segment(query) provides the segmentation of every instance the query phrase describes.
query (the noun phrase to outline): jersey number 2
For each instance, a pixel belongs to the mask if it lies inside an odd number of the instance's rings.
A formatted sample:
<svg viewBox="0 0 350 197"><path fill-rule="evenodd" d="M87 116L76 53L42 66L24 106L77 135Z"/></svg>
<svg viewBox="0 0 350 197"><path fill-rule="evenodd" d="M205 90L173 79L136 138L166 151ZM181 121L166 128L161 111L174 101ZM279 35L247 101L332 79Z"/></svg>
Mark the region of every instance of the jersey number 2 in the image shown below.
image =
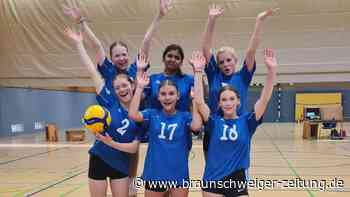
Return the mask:
<svg viewBox="0 0 350 197"><path fill-rule="evenodd" d="M126 132L128 127L130 123L128 119L123 119L121 123L122 123L122 127L119 127L116 131L122 135Z"/></svg>

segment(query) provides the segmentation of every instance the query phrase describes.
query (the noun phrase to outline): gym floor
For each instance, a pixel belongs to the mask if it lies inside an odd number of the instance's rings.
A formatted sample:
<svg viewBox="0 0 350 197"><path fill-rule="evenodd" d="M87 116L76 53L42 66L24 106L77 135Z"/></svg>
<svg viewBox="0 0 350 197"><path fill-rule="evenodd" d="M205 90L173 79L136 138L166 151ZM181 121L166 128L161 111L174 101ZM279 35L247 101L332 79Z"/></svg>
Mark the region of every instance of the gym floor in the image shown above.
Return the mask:
<svg viewBox="0 0 350 197"><path fill-rule="evenodd" d="M302 125L291 123L264 123L256 132L252 143L250 177L252 182L259 182L256 186L249 189L250 196L283 196L310 196L341 196L346 197L350 196L350 148L349 137L343 140L302 140ZM42 133L4 138L0 138L0 197L15 196L51 196L89 196L87 172L88 168L88 150L95 138L89 134L84 142L71 143L65 142L63 132L60 132L59 143L46 143L44 133ZM202 144L200 140L195 140L190 156L190 175L192 180L199 180L202 176L204 165L204 161L202 149ZM138 176L142 173L145 152L148 144L141 144L140 149L140 160L138 170ZM191 187L189 196L194 197L201 196L201 189ZM143 187L138 192L138 196L143 196ZM344 123L345 128L349 128L350 123ZM300 187L296 186L296 182L300 184ZM276 184L271 186L272 181Z"/></svg>

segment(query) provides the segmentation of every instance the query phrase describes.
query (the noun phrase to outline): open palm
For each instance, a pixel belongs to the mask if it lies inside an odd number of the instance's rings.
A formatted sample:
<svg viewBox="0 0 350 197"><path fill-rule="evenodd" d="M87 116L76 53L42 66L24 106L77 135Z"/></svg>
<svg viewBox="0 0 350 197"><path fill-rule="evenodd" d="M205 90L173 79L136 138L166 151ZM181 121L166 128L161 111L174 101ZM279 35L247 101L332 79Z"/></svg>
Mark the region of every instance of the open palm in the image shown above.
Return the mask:
<svg viewBox="0 0 350 197"><path fill-rule="evenodd" d="M137 74L137 86L143 88L147 86L149 84L150 80L146 72L141 73Z"/></svg>
<svg viewBox="0 0 350 197"><path fill-rule="evenodd" d="M210 6L209 11L209 16L215 18L216 18L222 15L224 11L225 10L221 7L214 4Z"/></svg>
<svg viewBox="0 0 350 197"><path fill-rule="evenodd" d="M169 11L172 7L171 8L171 4L172 0L160 0L160 14L161 16L165 16Z"/></svg>
<svg viewBox="0 0 350 197"><path fill-rule="evenodd" d="M65 27L64 32L64 33L67 37L71 39L75 42L81 42L83 41L83 37L81 33L82 32L74 32L71 28L67 27Z"/></svg>
<svg viewBox="0 0 350 197"><path fill-rule="evenodd" d="M190 63L193 67L194 71L202 71L204 69L206 62L206 60L202 53L199 51L194 51L192 54L191 59L189 61Z"/></svg>
<svg viewBox="0 0 350 197"><path fill-rule="evenodd" d="M143 70L146 68L149 63L149 61L146 56L142 51L140 51L136 61L137 68Z"/></svg>
<svg viewBox="0 0 350 197"><path fill-rule="evenodd" d="M268 48L264 49L264 63L266 64L267 68L271 70L272 68L272 70L276 69L277 65L277 60L275 54L275 52L271 49Z"/></svg>

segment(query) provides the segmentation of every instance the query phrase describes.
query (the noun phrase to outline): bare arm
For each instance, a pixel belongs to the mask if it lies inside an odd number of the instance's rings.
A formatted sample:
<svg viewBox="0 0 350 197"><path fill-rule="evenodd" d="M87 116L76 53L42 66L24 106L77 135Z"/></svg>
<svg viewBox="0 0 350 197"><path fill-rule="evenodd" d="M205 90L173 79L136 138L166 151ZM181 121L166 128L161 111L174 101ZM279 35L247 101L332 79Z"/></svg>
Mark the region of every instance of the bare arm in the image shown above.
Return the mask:
<svg viewBox="0 0 350 197"><path fill-rule="evenodd" d="M90 57L89 57L87 52L83 44L83 37L80 31L79 33L78 33L67 27L66 29L65 27L64 33L66 36L67 37L74 41L75 44L77 48L81 61L83 64L87 69L90 75L93 80L96 90L97 94L98 93L102 90L104 83L104 81L101 76L92 62Z"/></svg>
<svg viewBox="0 0 350 197"><path fill-rule="evenodd" d="M143 72L142 68L146 66L148 63L148 61L143 53L142 53L138 56L137 63L138 71L137 75L136 84L136 89L134 93L133 97L129 106L129 109L128 114L129 118L137 122L143 122L143 116L139 109L140 104L144 88L146 87L149 82L149 77L148 79L147 73Z"/></svg>
<svg viewBox="0 0 350 197"><path fill-rule="evenodd" d="M266 18L273 15L278 9L269 9L261 13L257 16L254 30L249 42L248 47L246 53L245 60L248 70L251 71L253 70L255 59L256 50L258 49L260 42L260 36L262 31L262 27L264 22Z"/></svg>
<svg viewBox="0 0 350 197"><path fill-rule="evenodd" d="M76 6L69 7L65 5L63 5L63 9L65 14L70 17L78 24L80 24L82 31L86 33L87 37L91 42L93 47L96 51L96 62L99 64L97 65L102 65L103 62L106 56L105 50L102 44L98 38L96 36L88 25L85 17L82 16L80 9Z"/></svg>
<svg viewBox="0 0 350 197"><path fill-rule="evenodd" d="M264 52L264 61L266 65L268 71L267 74L265 85L261 93L260 97L256 103L254 108L255 112L256 120L258 120L261 118L265 111L269 101L272 95L273 89L273 84L276 77L277 62L274 51L271 49L265 49Z"/></svg>
<svg viewBox="0 0 350 197"><path fill-rule="evenodd" d="M128 113L128 117L132 120L136 121L137 122L143 122L143 116L141 112L140 113L139 108L144 87L141 87L137 85L137 86L130 104L129 107Z"/></svg>
<svg viewBox="0 0 350 197"><path fill-rule="evenodd" d="M191 103L193 104L192 111L192 115L191 130L195 132L201 131L199 130L202 128L203 122L201 115L198 110L197 104L194 102Z"/></svg>
<svg viewBox="0 0 350 197"><path fill-rule="evenodd" d="M195 72L195 90L194 97L195 103L197 107L198 111L202 117L203 121L206 122L207 122L208 119L210 114L210 110L208 106L205 102L204 100L203 87L203 72ZM198 84L197 86L196 88L196 83Z"/></svg>
<svg viewBox="0 0 350 197"><path fill-rule="evenodd" d="M88 25L86 21L87 20L85 20L81 22L81 28L86 34L89 39L92 43L93 47L96 51L96 61L98 65L102 65L104 60L106 57L105 49L100 41L93 32Z"/></svg>
<svg viewBox="0 0 350 197"><path fill-rule="evenodd" d="M211 53L211 48L213 44L213 39L214 29L216 21L217 18L223 14L224 9L214 4L209 8L208 21L204 33L201 46L202 47L202 51L203 53L207 63L210 61Z"/></svg>
<svg viewBox="0 0 350 197"><path fill-rule="evenodd" d="M201 52L195 51L192 55L190 60L189 61L190 63L193 67L194 77L194 105L196 109L200 114L202 118L205 122L209 119L210 112L209 108L205 102L204 98L203 81L203 72L205 65L205 58Z"/></svg>
<svg viewBox="0 0 350 197"><path fill-rule="evenodd" d="M148 29L145 35L141 46L141 51L147 56L145 57L149 57L149 53L151 45L152 40L156 31L157 31L159 27L160 21L168 12L171 8L171 1L173 0L160 0L159 9L159 13L156 15Z"/></svg>
<svg viewBox="0 0 350 197"><path fill-rule="evenodd" d="M124 152L132 153L136 153L139 147L139 141L137 140L133 140L132 142L128 143L121 143L114 141L106 132L106 136L102 135L98 133L97 135L96 133L96 138L109 146L115 149L117 149Z"/></svg>

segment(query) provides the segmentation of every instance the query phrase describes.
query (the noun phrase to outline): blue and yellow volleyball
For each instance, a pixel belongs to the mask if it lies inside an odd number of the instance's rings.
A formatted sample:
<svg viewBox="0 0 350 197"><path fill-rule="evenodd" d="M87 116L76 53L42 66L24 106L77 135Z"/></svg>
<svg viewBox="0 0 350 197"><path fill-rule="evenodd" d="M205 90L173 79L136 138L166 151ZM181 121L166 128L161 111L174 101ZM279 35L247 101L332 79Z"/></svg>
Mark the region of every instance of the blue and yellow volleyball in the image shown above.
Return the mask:
<svg viewBox="0 0 350 197"><path fill-rule="evenodd" d="M105 108L99 105L92 105L87 108L83 117L83 122L86 128L92 132L94 134L100 133L102 132L110 126L111 120L111 116L109 111Z"/></svg>

